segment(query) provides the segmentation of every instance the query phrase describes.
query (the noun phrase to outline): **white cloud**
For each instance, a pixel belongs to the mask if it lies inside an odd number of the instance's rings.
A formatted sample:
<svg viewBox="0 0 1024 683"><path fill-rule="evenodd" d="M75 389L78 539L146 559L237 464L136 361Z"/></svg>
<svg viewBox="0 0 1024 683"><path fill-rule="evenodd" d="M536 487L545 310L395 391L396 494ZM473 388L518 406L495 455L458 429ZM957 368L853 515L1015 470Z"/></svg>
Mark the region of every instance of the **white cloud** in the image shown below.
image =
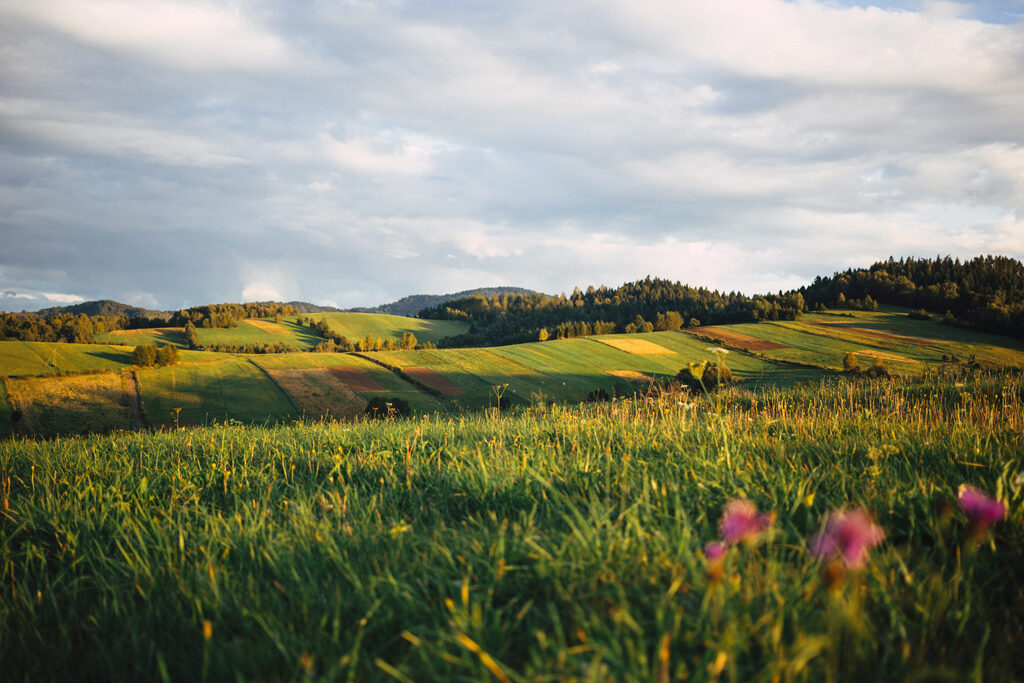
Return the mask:
<svg viewBox="0 0 1024 683"><path fill-rule="evenodd" d="M78 295L61 293L45 293L41 293L47 300L61 304L73 304L85 301L84 297Z"/></svg>
<svg viewBox="0 0 1024 683"><path fill-rule="evenodd" d="M219 166L242 163L242 159L221 146L218 142L200 137L152 127L142 122L111 114L82 111L55 111L52 104L39 101L0 99L0 120L15 134L57 146L61 151L76 154L82 153L116 157L141 157L160 164L184 166Z"/></svg>
<svg viewBox="0 0 1024 683"><path fill-rule="evenodd" d="M243 301L268 300L280 300L282 297L278 289L271 285L261 282L254 282L249 284L243 289L242 294Z"/></svg>
<svg viewBox="0 0 1024 683"><path fill-rule="evenodd" d="M286 42L254 21L257 8L246 2L219 3L198 1L152 0L48 0L44 2L21 2L14 0L0 6L4 13L51 27L85 43L182 68L201 71L214 69L263 70L286 65L292 58Z"/></svg>

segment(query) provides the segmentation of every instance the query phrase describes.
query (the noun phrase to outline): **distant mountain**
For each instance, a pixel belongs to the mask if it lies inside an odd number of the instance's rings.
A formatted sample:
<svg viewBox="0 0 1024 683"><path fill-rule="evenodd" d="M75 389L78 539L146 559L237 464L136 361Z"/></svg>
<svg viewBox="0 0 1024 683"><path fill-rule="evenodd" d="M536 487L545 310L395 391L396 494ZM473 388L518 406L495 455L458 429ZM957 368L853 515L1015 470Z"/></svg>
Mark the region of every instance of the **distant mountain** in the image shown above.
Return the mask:
<svg viewBox="0 0 1024 683"><path fill-rule="evenodd" d="M125 316L129 318L145 317L150 318L168 318L172 315L168 312L149 309L133 306L110 300L100 300L96 301L89 301L72 305L54 307L42 309L33 314L45 318L64 314L96 316Z"/></svg>
<svg viewBox="0 0 1024 683"><path fill-rule="evenodd" d="M371 308L356 308L344 309L349 312L378 313L413 317L423 309L437 306L445 302L465 298L476 295L489 297L494 295L513 294L529 295L537 293L532 290L518 287L489 287L487 288L480 288L442 295L425 295L425 294L406 296L394 302Z"/></svg>

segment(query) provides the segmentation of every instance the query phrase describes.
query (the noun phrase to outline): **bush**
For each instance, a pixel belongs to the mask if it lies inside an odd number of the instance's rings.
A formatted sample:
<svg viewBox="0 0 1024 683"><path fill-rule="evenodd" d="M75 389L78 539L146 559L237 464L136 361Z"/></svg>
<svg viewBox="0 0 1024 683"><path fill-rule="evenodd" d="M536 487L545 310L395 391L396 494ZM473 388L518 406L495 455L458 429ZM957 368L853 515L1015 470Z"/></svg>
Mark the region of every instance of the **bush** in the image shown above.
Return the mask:
<svg viewBox="0 0 1024 683"><path fill-rule="evenodd" d="M364 415L373 419L391 419L401 416L403 417L411 415L411 409L407 401L403 399L395 397L374 397L368 403L364 411Z"/></svg>
<svg viewBox="0 0 1024 683"><path fill-rule="evenodd" d="M908 314L909 318L917 320L931 320L931 317L924 308L922 308Z"/></svg>
<svg viewBox="0 0 1024 683"><path fill-rule="evenodd" d="M703 391L710 392L716 390L719 386L726 387L733 383L731 371L724 363L721 367L704 361L681 369L676 377L680 384L694 391Z"/></svg>
<svg viewBox="0 0 1024 683"><path fill-rule="evenodd" d="M591 403L604 402L610 401L612 397L604 388L598 388L588 394L586 401Z"/></svg>

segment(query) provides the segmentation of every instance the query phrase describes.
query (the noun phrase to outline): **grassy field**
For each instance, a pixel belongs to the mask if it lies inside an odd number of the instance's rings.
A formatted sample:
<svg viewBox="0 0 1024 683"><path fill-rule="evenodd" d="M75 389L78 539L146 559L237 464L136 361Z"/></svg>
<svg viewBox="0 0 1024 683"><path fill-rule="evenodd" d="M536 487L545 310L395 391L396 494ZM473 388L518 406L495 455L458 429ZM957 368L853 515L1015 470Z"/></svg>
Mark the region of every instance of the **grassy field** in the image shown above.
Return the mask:
<svg viewBox="0 0 1024 683"><path fill-rule="evenodd" d="M354 355L333 353L303 353L299 354L268 355L251 357L253 362L271 373L283 370L297 370L320 369L328 372L333 368L348 368L355 371L353 378L365 377L368 382L346 382L344 376L340 378L335 374L335 379L346 385L364 403L378 396L388 398L392 397L404 399L415 413L428 414L445 411L445 407L433 397L424 393L392 372L376 364ZM305 400L302 396L291 396L297 404ZM375 385L380 389L362 388L367 385Z"/></svg>
<svg viewBox="0 0 1024 683"><path fill-rule="evenodd" d="M152 425L172 425L176 419L181 423L196 424L206 423L212 420L233 420L249 423L279 422L299 417L300 411L262 369L246 358L238 357L219 361L141 370L137 373L145 416Z"/></svg>
<svg viewBox="0 0 1024 683"><path fill-rule="evenodd" d="M459 680L1004 681L1024 679L1024 626L1019 613L1024 600L1024 384L1019 376L974 376L941 381L844 381L755 392L734 387L719 397L621 401L588 406L390 422L208 428L63 440L0 442L0 656L7 680ZM865 509L886 535L859 568L815 558L812 540L831 510ZM757 507L767 528L729 546L722 560L711 561L703 549L725 533L723 508L739 498ZM954 501L963 482L1000 496L1009 518L975 534Z"/></svg>
<svg viewBox="0 0 1024 683"><path fill-rule="evenodd" d="M45 436L61 434L75 434L131 428L131 415L123 379L119 373L102 373L73 376L52 377L9 378L5 381L7 400L12 407L20 409L23 415L17 432ZM7 424L11 424L9 414Z"/></svg>
<svg viewBox="0 0 1024 683"><path fill-rule="evenodd" d="M298 324L296 318L283 318L279 324L269 320L242 320L233 328L196 328L200 343L204 346L219 344L242 346L249 344L270 344L283 343L301 351L314 348L324 340L309 328Z"/></svg>
<svg viewBox="0 0 1024 683"><path fill-rule="evenodd" d="M39 342L0 341L0 376L21 377L53 375L65 373L100 372L116 372L131 367L133 347L101 344L78 344ZM205 361L228 357L224 355L184 350L179 353L182 362Z"/></svg>
<svg viewBox="0 0 1024 683"><path fill-rule="evenodd" d="M689 332L710 338L725 337L720 342L732 348L744 348L750 345L747 341L728 341L729 336L738 333L759 340L775 343L779 347L755 351L765 357L815 365L835 370L843 369L843 359L848 352L856 353L862 367L870 366L875 356L880 357L888 370L907 375L921 375L926 368L942 364L944 356L957 358L961 363L973 359L984 366L1024 368L1024 343L1009 337L983 334L943 325L938 320L924 321L910 319L905 313L890 310L873 312L853 311L836 314L806 314L798 321L784 321L697 328Z"/></svg>
<svg viewBox="0 0 1024 683"><path fill-rule="evenodd" d="M96 335L96 342L114 345L124 345L132 347L143 344L154 344L158 346L175 346L181 349L188 349L188 343L183 328L147 328L149 329L119 330Z"/></svg>
<svg viewBox="0 0 1024 683"><path fill-rule="evenodd" d="M435 342L445 337L461 334L468 330L468 324L456 321L430 320L382 314L356 313L317 313L303 316L317 320L326 320L332 330L346 337L353 342L369 334L377 338L398 340L406 332L414 334L418 342Z"/></svg>

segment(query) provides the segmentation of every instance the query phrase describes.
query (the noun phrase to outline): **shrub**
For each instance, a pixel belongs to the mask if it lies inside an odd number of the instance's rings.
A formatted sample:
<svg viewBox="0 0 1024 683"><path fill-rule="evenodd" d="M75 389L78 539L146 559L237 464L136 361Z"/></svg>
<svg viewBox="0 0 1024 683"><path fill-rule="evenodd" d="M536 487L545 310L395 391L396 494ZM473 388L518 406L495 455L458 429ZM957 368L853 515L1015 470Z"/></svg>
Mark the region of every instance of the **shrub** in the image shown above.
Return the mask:
<svg viewBox="0 0 1024 683"><path fill-rule="evenodd" d="M401 416L403 417L411 415L411 409L407 401L403 399L395 397L374 397L368 403L364 411L364 415L373 419L391 419Z"/></svg>
<svg viewBox="0 0 1024 683"><path fill-rule="evenodd" d="M723 364L719 366L704 361L682 368L676 377L680 384L694 391L703 391L710 392L716 390L719 386L726 387L733 383L731 370Z"/></svg>

